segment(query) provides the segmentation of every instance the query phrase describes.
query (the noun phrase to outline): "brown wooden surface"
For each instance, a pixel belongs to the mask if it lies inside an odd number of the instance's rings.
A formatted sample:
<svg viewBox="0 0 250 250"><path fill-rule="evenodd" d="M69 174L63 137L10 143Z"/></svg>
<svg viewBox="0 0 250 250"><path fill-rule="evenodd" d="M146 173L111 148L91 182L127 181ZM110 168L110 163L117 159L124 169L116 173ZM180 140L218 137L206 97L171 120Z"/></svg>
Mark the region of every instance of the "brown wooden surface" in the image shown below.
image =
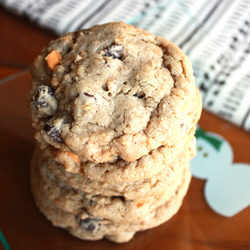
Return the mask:
<svg viewBox="0 0 250 250"><path fill-rule="evenodd" d="M118 245L104 240L96 242L82 241L71 236L66 231L54 227L40 214L33 201L29 188L29 164L34 146L33 132L27 115L25 97L30 87L30 75L25 71L34 58L49 41L55 37L47 32L5 11L0 9L0 102L0 157L1 161L0 178L0 227L12 249L25 250L51 250L106 249L128 249L139 250L143 249L196 250L223 249L250 249L250 206L230 219L223 217L210 210L205 201L203 195L204 181L193 178L189 191L179 212L171 220L157 228L136 234L135 238L129 243ZM250 143L250 134L211 114L204 111L199 124L203 129L220 134L230 142L234 151L234 161L250 163L249 153ZM0 250L5 248L0 243Z"/></svg>

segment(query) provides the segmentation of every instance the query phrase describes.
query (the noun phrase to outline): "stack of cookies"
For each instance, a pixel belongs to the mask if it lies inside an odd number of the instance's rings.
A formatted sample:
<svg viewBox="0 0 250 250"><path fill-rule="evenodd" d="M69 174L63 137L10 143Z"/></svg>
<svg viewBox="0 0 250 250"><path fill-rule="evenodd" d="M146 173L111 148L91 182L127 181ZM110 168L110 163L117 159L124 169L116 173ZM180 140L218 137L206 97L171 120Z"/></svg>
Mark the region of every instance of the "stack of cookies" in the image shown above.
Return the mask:
<svg viewBox="0 0 250 250"><path fill-rule="evenodd" d="M31 68L32 86L28 97L29 111L31 115L32 123L36 130L36 137L37 144L31 164L31 177L32 189L36 203L42 213L55 225L66 229L73 235L81 239L96 240L105 237L114 242L125 242L130 240L136 232L158 226L172 217L178 210L187 191L191 176L189 168L189 161L195 154L195 127L201 112L201 98L198 90L195 86L191 63L185 54L171 42L164 38L155 36L146 31L124 23L110 23L67 34L50 43L35 60Z"/></svg>

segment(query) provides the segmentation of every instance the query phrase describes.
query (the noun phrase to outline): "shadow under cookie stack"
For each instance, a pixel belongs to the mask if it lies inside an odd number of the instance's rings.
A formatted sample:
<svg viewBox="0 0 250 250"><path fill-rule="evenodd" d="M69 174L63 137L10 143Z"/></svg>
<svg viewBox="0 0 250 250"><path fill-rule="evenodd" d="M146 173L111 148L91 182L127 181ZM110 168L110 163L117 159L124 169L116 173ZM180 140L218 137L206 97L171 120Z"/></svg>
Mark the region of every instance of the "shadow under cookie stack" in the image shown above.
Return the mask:
<svg viewBox="0 0 250 250"><path fill-rule="evenodd" d="M195 86L191 63L185 54L173 43L161 37L157 37L145 31L124 23L109 23L88 29L66 34L49 44L36 59L31 67L32 85L28 98L28 102L32 123L36 130L35 138L37 142L31 165L31 184L36 203L41 212L56 226L64 228L71 234L81 239L90 240L98 240L104 237L115 242L128 242L136 232L155 227L169 220L179 209L189 186L191 175L189 167L190 160L195 154L195 127L201 112L201 98L198 90Z"/></svg>

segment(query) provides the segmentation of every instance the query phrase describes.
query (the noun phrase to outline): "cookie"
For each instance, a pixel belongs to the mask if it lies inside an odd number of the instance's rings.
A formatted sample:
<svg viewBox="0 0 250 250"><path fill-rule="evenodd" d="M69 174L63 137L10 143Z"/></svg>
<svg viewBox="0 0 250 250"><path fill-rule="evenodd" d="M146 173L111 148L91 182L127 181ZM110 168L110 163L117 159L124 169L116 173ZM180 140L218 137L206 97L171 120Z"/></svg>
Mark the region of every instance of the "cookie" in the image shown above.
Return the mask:
<svg viewBox="0 0 250 250"><path fill-rule="evenodd" d="M185 118L185 124L183 121L183 129L184 133L179 135L177 144L168 143L172 145L170 150L168 146L161 146L160 148L153 150L148 154L133 162L127 162L121 159L110 163L95 164L95 163L88 161L83 162L78 156L66 151L63 151L55 148L44 141L41 133L37 133L36 139L40 146L46 153L52 157L64 167L67 172L71 172L83 175L88 178L94 180L111 183L118 182L116 183L136 181L153 177L159 173L168 165L172 162L183 149L185 144L189 145L192 138L193 138L195 130L195 125L200 116L201 110L201 99L199 91L197 90L196 95L190 104L187 115Z"/></svg>
<svg viewBox="0 0 250 250"><path fill-rule="evenodd" d="M38 187L37 183L31 178L32 190L36 203L41 212L56 226L64 228L71 234L81 239L92 240L98 240L104 237L115 242L125 242L131 239L135 232L144 230L155 227L167 221L177 212L181 205L188 188L191 177L190 169L187 169L181 185L171 199L148 215L143 220L131 223L125 223L119 224L115 223L111 223L107 220L102 218L94 218L86 217L86 213L82 213L77 215L60 210L55 204L46 197Z"/></svg>
<svg viewBox="0 0 250 250"><path fill-rule="evenodd" d="M38 165L31 165L31 178L37 183L38 187L45 195L49 199L58 206L61 210L75 214L79 214L81 211L85 211L89 217L99 217L107 219L113 223L129 223L141 220L158 207L167 202L173 195L181 184L184 174L170 185L162 192L154 196L150 196L132 200L125 200L124 196L111 196L111 197L82 192L71 187L59 179L47 168L42 168L39 173Z"/></svg>
<svg viewBox="0 0 250 250"><path fill-rule="evenodd" d="M138 159L163 146L170 152L185 132L185 118L187 114L187 109L195 95L196 91L191 63L187 56L175 45L164 38L155 36L134 26L120 22L98 25L91 28L64 35L49 44L35 60L31 68L32 80L32 86L28 96L28 104L33 126L38 130L45 141L56 148L72 153L82 158L95 163L114 162L122 159L129 162L134 162ZM170 153L166 158L173 157Z"/></svg>
<svg viewBox="0 0 250 250"><path fill-rule="evenodd" d="M156 195L162 192L182 175L184 168L189 164L189 160L196 154L196 141L194 136L191 144L186 147L173 162L157 175L150 178L139 181L134 182L116 183L108 183L96 181L91 180L82 175L66 172L64 168L50 157L45 154L41 151L39 147L36 147L33 157L32 162L33 165L37 165L40 171L49 168L55 176L65 182L70 186L81 191L97 195L112 196L122 196L128 200L143 198L143 197Z"/></svg>

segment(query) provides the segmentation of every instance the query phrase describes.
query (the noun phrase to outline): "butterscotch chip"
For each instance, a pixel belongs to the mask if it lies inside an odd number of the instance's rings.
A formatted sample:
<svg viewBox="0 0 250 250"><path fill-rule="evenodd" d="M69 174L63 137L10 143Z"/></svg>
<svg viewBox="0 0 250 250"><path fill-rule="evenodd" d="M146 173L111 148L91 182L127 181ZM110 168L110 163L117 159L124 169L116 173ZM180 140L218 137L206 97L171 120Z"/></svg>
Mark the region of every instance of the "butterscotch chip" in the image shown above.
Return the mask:
<svg viewBox="0 0 250 250"><path fill-rule="evenodd" d="M73 161L77 162L75 163L80 163L79 160L78 156L70 152L66 152L66 153L72 160L73 158Z"/></svg>
<svg viewBox="0 0 250 250"><path fill-rule="evenodd" d="M59 52L58 52L55 50L54 50L48 54L45 59L46 60L49 67L52 71L54 70L56 66L60 63L60 56Z"/></svg>

